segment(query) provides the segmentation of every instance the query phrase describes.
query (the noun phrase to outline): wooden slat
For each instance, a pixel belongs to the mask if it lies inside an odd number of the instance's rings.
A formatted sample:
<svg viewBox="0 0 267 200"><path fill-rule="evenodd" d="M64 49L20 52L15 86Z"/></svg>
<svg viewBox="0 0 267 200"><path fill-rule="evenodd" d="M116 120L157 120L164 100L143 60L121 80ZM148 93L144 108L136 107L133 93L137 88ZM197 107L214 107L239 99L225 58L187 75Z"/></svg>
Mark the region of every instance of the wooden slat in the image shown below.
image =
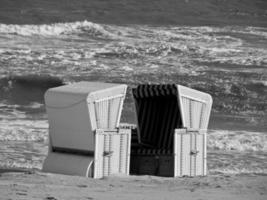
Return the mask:
<svg viewBox="0 0 267 200"><path fill-rule="evenodd" d="M100 178L114 174L120 173L125 174L129 174L129 159L130 143L130 139L131 139L129 130L126 131L122 129L117 129L116 133L112 130L108 131L108 130L103 131L97 130L96 133L96 140L95 163L95 170L94 178Z"/></svg>
<svg viewBox="0 0 267 200"><path fill-rule="evenodd" d="M185 129L176 129L175 134L175 148L174 146L175 152L174 151L175 157L175 172L176 176L203 176L207 174L206 169L206 134L200 133L203 131L188 131Z"/></svg>

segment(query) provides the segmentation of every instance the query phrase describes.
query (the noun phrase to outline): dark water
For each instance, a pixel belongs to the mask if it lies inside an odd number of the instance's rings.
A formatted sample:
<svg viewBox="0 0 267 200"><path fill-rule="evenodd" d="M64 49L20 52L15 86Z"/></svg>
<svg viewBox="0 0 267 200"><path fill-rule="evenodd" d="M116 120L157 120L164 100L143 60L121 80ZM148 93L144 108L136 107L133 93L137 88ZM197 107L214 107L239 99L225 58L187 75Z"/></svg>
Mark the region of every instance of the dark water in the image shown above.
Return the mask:
<svg viewBox="0 0 267 200"><path fill-rule="evenodd" d="M173 83L188 86L211 94L214 101L210 123L208 165L211 173L222 172L230 173L253 172L266 173L267 165L267 53L266 1L233 1L229 2L212 0L198 1L145 1L141 4L136 1L63 1L30 1L8 1L2 0L0 8L0 132L1 153L0 158L2 167L15 167L40 168L47 151L48 124L43 99L44 92L49 88L77 81L99 81L129 84L129 88L122 115L122 122L134 123L134 107L129 89L140 83Z"/></svg>
<svg viewBox="0 0 267 200"><path fill-rule="evenodd" d="M136 0L89 0L54 0L56 1L48 0L1 0L0 5L0 23L15 24L48 24L60 22L73 22L86 20L103 24L108 24L127 25L131 24L148 25L170 25L201 26L205 25L220 26L234 25L245 26L257 26L264 27L267 23L266 16L267 2L264 0L211 0L144 0L140 1Z"/></svg>

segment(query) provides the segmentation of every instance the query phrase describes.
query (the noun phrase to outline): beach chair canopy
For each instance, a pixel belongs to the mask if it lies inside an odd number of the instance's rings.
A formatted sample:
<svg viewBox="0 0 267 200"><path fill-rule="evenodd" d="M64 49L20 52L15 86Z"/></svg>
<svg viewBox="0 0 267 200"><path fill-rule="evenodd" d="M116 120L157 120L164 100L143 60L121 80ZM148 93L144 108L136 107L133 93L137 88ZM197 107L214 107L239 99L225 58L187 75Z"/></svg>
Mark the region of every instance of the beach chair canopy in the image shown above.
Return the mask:
<svg viewBox="0 0 267 200"><path fill-rule="evenodd" d="M97 129L113 129L118 127L120 119L123 103L125 97L127 86L122 84L117 84L93 82L79 82L73 84L52 88L47 91L45 95L45 102L48 115L50 140L52 148L65 149L71 149L81 151L93 151L95 147L94 144L94 131Z"/></svg>
<svg viewBox="0 0 267 200"><path fill-rule="evenodd" d="M176 128L203 129L207 129L208 125L212 102L212 99L210 95L184 86L172 84L160 85L150 85L140 85L136 88L133 89L133 95L135 103L138 126L138 134L139 142L146 145L148 147L160 149L173 149L173 135Z"/></svg>

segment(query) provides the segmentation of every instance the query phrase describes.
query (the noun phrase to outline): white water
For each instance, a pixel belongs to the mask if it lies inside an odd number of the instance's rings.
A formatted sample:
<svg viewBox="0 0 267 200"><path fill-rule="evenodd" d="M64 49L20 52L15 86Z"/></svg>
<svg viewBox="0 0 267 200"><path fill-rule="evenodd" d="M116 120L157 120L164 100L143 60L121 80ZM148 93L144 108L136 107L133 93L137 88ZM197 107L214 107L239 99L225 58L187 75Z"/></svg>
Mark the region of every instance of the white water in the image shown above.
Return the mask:
<svg viewBox="0 0 267 200"><path fill-rule="evenodd" d="M248 151L259 151L266 152L267 154L267 133L261 132L238 131L221 130L211 130L208 135L208 147L209 149L229 151L233 150L241 152Z"/></svg>
<svg viewBox="0 0 267 200"><path fill-rule="evenodd" d="M42 36L46 37L51 36L55 36L73 34L78 34L84 32L90 33L94 36L110 36L111 34L107 31L100 25L91 22L85 21L80 21L82 22L64 23L47 24L39 25L14 25L0 24L0 34L16 35L27 36Z"/></svg>

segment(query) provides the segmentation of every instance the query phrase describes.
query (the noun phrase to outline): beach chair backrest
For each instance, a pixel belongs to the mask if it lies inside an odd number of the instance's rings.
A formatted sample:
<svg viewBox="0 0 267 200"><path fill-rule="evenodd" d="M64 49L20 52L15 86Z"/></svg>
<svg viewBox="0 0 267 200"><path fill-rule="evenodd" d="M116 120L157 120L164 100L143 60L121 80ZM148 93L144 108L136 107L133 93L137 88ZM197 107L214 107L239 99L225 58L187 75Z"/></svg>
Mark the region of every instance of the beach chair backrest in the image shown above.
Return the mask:
<svg viewBox="0 0 267 200"><path fill-rule="evenodd" d="M114 129L119 127L119 123L124 99L126 92L127 86L122 84L91 82L80 82L49 89L46 93L45 100L49 123L49 133L51 140L50 145L59 149L71 149L71 151L94 151L95 145L94 146L95 141L94 134L95 130L99 128L105 129L109 128Z"/></svg>
<svg viewBox="0 0 267 200"><path fill-rule="evenodd" d="M209 94L205 93L189 88L179 85L178 84L178 89L180 108L182 116L183 126L187 128L196 129L207 129L209 121L212 103L212 98Z"/></svg>
<svg viewBox="0 0 267 200"><path fill-rule="evenodd" d="M96 128L99 129L103 129L114 128L119 126L120 117L123 104L124 96L124 95L120 94L122 95L112 96L107 98L96 100L94 103L95 110Z"/></svg>

